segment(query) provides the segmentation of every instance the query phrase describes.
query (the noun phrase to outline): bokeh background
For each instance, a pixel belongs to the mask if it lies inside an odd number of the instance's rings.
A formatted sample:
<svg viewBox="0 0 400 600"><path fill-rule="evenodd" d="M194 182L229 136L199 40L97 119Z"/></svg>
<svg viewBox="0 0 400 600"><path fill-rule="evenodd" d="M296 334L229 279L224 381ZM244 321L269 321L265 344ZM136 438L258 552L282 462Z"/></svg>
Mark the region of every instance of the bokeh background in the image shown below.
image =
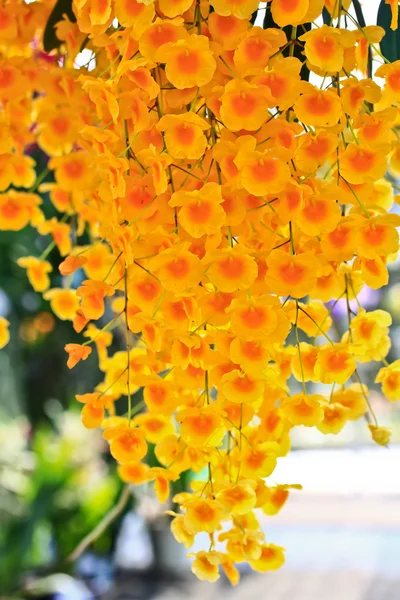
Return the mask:
<svg viewBox="0 0 400 600"><path fill-rule="evenodd" d="M0 354L0 597L64 598L70 600L101 598L107 600L137 598L217 598L223 593L233 599L297 600L400 600L400 409L382 398L374 383L375 371L369 367L361 368L362 379L372 389L371 400L380 425L388 425L393 432L390 448L374 446L365 421L349 423L338 436L320 434L317 430L297 428L290 455L281 460L273 476L277 483L302 483L303 491L293 492L281 513L274 517L262 516L267 539L287 548L287 563L281 571L261 576L243 570L243 583L233 590L223 578L213 586L193 580L185 550L176 544L169 532L168 521L158 505L151 487L144 485L134 491L131 500L112 523L74 563L66 560L84 537L110 512L119 499L122 487L99 431L84 430L74 395L92 389L101 377L93 356L70 372L65 365L64 344L78 339L69 324L55 320L46 301L31 290L24 271L15 262L21 256L41 254L49 241L38 237L32 228L19 232L0 232L0 315L11 321L11 342ZM400 357L400 260L390 264L391 283L383 290L364 289L359 299L366 309L384 308L393 315L391 361ZM362 5L367 24L375 24L380 0L369 0ZM341 300L334 309L335 326L339 332L345 328L346 308ZM47 259L53 264L52 287L60 285L57 267L61 259L54 248ZM36 148L31 149L39 174L46 168L46 157ZM43 194L47 219L57 213ZM111 352L123 346L123 339L116 333ZM198 550L206 542L198 536Z"/></svg>

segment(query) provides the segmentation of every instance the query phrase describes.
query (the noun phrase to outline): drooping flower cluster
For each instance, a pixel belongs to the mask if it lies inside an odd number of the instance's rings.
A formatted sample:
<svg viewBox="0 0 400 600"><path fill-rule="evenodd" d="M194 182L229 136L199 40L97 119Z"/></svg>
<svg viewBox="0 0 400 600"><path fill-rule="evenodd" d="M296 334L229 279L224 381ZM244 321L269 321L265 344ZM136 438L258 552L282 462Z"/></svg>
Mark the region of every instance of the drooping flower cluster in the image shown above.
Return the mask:
<svg viewBox="0 0 400 600"><path fill-rule="evenodd" d="M134 485L153 480L160 503L168 501L171 483L188 469L207 475L173 499L179 506L170 526L176 539L190 549L198 532L208 532L211 549L194 554L193 571L200 579L217 580L221 567L233 584L240 578L235 564L246 560L256 572L280 568L285 551L264 538L256 508L271 516L280 510L293 486L266 483L280 458L289 453L291 429L300 425L317 428L323 433L338 433L348 421L367 415L374 440L387 444L388 430L378 426L357 369L357 363L385 364L376 377L389 401L400 399L400 361L388 365L390 315L382 310L364 311L356 297L365 284L376 290L389 282L387 264L397 256L399 216L392 212L393 186L384 177L390 165L394 173L400 170L399 118L400 62L381 64L373 81L367 74L369 51L375 56L384 31L377 26L361 28L348 11L350 0L274 0L261 10L270 12L276 27L264 28L250 24L259 0L72 0L74 21L65 16L55 26L61 49L46 55L39 40L54 2L4 1L0 6L0 230L20 230L29 224L53 240L42 255L18 258L35 291L43 294L57 318L71 321L75 331L87 338L82 344L67 343L68 368L89 357L95 348L103 378L95 389L77 395L86 428L102 427L122 479ZM331 331L331 304L343 299L348 309L348 328L340 334ZM49 157L46 172L36 176L30 150L34 143ZM62 258L57 281L46 258L55 246ZM59 216L45 220L40 193L47 193ZM317 84L302 80L298 48ZM8 342L7 321L0 318L0 347ZM331 16L330 25L313 24L325 7ZM154 446L157 467L145 463L150 444ZM83 47L93 52L86 66L79 59ZM121 414L118 400L128 397L128 413ZM136 401L138 389L143 391L143 401ZM292 26L289 38L282 28ZM54 180L44 182L50 170Z"/></svg>

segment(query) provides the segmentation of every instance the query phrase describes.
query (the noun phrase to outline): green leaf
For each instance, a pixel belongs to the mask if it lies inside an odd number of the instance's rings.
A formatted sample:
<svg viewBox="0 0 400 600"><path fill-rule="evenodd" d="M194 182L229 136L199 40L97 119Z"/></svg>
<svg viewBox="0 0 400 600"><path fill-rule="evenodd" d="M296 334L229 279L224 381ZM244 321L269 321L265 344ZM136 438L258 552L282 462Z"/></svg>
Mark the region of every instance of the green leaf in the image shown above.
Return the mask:
<svg viewBox="0 0 400 600"><path fill-rule="evenodd" d="M361 27L366 27L366 23L364 17L361 5L359 1L360 0L353 0L353 4L357 19L358 22Z"/></svg>
<svg viewBox="0 0 400 600"><path fill-rule="evenodd" d="M324 5L322 12L323 22L323 23L328 26L330 26L332 21L332 17Z"/></svg>
<svg viewBox="0 0 400 600"><path fill-rule="evenodd" d="M391 62L400 60L400 33L399 26L400 20L398 21L397 28L394 32L390 27L392 16L390 6L383 0L381 0L378 12L377 21L377 25L383 28L386 32L380 43L380 49L385 58Z"/></svg>
<svg viewBox="0 0 400 600"><path fill-rule="evenodd" d="M75 22L77 21L72 9L72 0L58 0L55 5L51 13L46 25L43 36L43 46L45 51L49 52L54 49L59 48L62 42L57 38L55 25L62 20L64 15L67 15L70 21Z"/></svg>

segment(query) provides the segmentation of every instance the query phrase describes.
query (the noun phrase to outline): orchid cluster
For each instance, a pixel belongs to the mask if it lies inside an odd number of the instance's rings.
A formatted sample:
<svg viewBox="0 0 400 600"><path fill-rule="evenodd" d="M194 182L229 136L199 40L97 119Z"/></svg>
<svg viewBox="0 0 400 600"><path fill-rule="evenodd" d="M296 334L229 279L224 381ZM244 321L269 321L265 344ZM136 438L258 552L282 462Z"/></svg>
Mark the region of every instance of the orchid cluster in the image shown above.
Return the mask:
<svg viewBox="0 0 400 600"><path fill-rule="evenodd" d="M69 369L96 351L103 378L94 389L78 395L84 427L102 429L123 481L136 485L153 481L160 504L168 501L171 484L189 469L199 474L189 490L175 495L171 526L175 538L189 549L200 531L209 534L210 548L193 554L192 571L201 579L216 581L223 570L233 585L240 579L236 564L244 561L260 573L279 568L284 562L284 549L265 539L257 514L277 514L295 485L268 483L278 461L290 451L290 431L297 426L315 427L324 434L338 434L347 422L365 417L375 441L386 446L391 433L378 424L357 367L370 362L389 401L400 399L400 360L388 365L390 314L382 310L366 311L357 298L364 285L377 290L388 283L388 264L398 256L400 216L391 211L395 196L386 172L400 172L400 62L389 63L377 48L385 30L377 26L362 27L352 14L350 0L273 0L259 8L258 0L72 0L72 10L54 25L59 47L46 53L41 42L44 28L54 6L54 1L3 0L0 4L0 229L19 231L29 225L52 240L42 255L18 258L34 290L45 297L57 319L67 320L86 340L65 345ZM345 331L332 330L331 307L341 300L346 302L348 325ZM30 151L36 144L48 158L46 171L38 174ZM257 11L269 14L275 26L263 28L253 23ZM53 275L48 253L57 248L62 260L58 275ZM58 216L46 220L41 201L46 192ZM7 320L0 319L0 346L8 342ZM145 458L151 445L159 466L149 466ZM398 2L390 0L395 28ZM310 70L312 83L303 77L303 66ZM126 415L119 407L120 398L129 405ZM329 15L328 25L319 20L323 10ZM90 52L87 64L82 64L83 49Z"/></svg>

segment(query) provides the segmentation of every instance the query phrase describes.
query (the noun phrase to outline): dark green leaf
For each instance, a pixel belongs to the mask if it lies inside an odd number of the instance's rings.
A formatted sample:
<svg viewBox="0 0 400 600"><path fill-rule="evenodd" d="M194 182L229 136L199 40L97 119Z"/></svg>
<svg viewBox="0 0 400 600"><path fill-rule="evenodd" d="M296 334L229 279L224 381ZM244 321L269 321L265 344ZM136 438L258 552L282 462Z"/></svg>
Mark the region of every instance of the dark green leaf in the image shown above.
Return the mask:
<svg viewBox="0 0 400 600"><path fill-rule="evenodd" d="M361 27L366 27L366 24L361 6L359 0L353 0L353 4L357 19L358 22Z"/></svg>
<svg viewBox="0 0 400 600"><path fill-rule="evenodd" d="M47 52L60 47L61 41L57 38L56 33L55 25L62 20L64 15L67 15L70 21L75 22L77 21L72 9L72 0L58 0L51 13L45 28L43 38L43 46L45 51Z"/></svg>
<svg viewBox="0 0 400 600"><path fill-rule="evenodd" d="M393 62L400 59L400 33L399 29L393 31L390 27L392 15L390 6L382 0L381 1L378 12L377 21L377 25L383 28L386 32L380 44L380 49L385 58L391 62ZM398 26L399 28L399 21Z"/></svg>
<svg viewBox="0 0 400 600"><path fill-rule="evenodd" d="M322 13L323 20L324 24L329 26L331 25L332 17L324 5L324 7Z"/></svg>

